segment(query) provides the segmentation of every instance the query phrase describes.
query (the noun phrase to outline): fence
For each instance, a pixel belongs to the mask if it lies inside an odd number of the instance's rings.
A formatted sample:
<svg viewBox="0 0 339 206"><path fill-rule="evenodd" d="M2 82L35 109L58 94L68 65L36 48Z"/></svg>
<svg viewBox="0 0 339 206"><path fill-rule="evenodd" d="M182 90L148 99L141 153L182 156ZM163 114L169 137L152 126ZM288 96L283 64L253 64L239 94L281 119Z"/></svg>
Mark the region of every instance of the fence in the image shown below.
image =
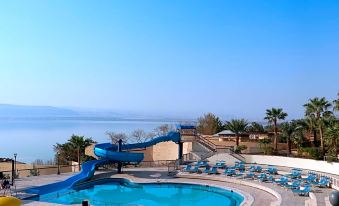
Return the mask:
<svg viewBox="0 0 339 206"><path fill-rule="evenodd" d="M36 176L49 175L61 173L77 172L78 171L78 166L79 165L76 164L72 165L61 165L58 167L57 165L49 166L43 166L39 167L35 166L32 165L32 168L18 169L16 171L16 178L25 177ZM176 160L159 160L155 161L144 161L139 164L133 165L127 164L123 166L127 168L130 167L141 167L145 168L150 167L169 167L170 164L174 164L172 163ZM112 163L114 164L109 164L103 165L100 167L107 169L116 169L117 167L116 163ZM10 178L12 178L12 170L3 170L5 171L0 171L1 174Z"/></svg>
<svg viewBox="0 0 339 206"><path fill-rule="evenodd" d="M32 165L32 168L21 169L17 169L15 173L16 178L23 177L36 176L45 175L49 175L61 173L75 172L78 171L78 165L61 165L58 167L57 165L53 166L45 166L37 167ZM1 172L3 176L8 176L6 177L12 178L12 170L6 170L4 171L0 171L0 174Z"/></svg>
<svg viewBox="0 0 339 206"><path fill-rule="evenodd" d="M319 171L308 170L308 173L311 173L316 174L318 179L322 178L320 177L325 177L330 179L330 185L328 185L334 189L339 190L339 181L338 177L327 173L317 172Z"/></svg>

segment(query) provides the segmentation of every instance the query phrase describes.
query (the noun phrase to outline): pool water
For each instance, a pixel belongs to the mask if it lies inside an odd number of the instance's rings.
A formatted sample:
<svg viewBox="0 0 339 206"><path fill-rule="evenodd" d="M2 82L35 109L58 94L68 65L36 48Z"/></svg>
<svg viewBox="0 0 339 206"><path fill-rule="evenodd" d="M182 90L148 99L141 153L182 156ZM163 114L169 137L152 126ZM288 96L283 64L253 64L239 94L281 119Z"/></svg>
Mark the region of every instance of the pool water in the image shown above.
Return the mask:
<svg viewBox="0 0 339 206"><path fill-rule="evenodd" d="M221 206L236 206L240 205L244 198L239 194L235 192L219 188L207 186L189 184L167 183L138 184L134 184L134 186L113 182L104 184L91 186L90 188L77 191L73 190L65 191L61 194L60 193L52 195L50 194L41 196L39 201L55 203L66 205L79 204L85 199L89 201L90 205L96 206L107 205L116 205L123 206L127 205L168 206L180 205L203 206L214 204L217 204Z"/></svg>

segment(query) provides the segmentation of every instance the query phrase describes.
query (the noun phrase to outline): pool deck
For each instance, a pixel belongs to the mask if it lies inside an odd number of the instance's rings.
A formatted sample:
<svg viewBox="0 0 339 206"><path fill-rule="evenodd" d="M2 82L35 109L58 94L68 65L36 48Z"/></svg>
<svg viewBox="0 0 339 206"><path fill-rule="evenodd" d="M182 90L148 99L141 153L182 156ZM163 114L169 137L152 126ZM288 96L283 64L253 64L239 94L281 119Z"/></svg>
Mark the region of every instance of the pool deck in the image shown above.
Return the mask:
<svg viewBox="0 0 339 206"><path fill-rule="evenodd" d="M289 190L280 187L275 184L269 183L264 183L254 180L246 180L239 178L226 177L222 175L191 174L185 173L180 173L175 177L171 177L167 175L167 168L129 168L124 170L124 174L118 174L114 171L98 171L92 179L108 178L125 178L135 182L145 183L148 182L176 182L185 183L200 184L227 188L242 193L246 198L248 202L244 205L249 205L253 201L253 206L271 206L275 205L292 206L310 205L305 201L315 200L317 203L312 205L324 206L328 206L325 200L334 189L327 189L323 188L314 190L311 195L312 198L295 195ZM24 193L20 193L20 190L63 180L75 174L76 173L65 173L67 174L42 176L22 178L16 181L16 185L19 197L24 197ZM26 200L22 203L28 206L37 205L35 206L46 205L59 205L50 203L31 201Z"/></svg>

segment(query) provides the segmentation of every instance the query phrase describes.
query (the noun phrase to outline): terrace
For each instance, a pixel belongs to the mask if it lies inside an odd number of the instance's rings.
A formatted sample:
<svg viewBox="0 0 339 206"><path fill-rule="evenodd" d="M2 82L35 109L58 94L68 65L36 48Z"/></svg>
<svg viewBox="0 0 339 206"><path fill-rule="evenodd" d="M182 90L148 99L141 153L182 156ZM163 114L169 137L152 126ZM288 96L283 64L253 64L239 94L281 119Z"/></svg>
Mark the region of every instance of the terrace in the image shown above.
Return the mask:
<svg viewBox="0 0 339 206"><path fill-rule="evenodd" d="M214 186L229 189L238 192L246 197L243 205L256 205L260 206L271 205L294 205L298 206L305 205L312 205L325 206L329 205L328 196L335 189L329 188L330 184L320 188L312 184L312 188L308 195L302 196L292 192L292 188L280 185L274 182L262 179L261 174L267 173L267 177L272 176L275 181L279 180L283 175L289 178L289 184L296 180L290 177L292 168L280 166L273 166L254 164L244 164L244 167L239 166L241 163L226 166L221 162L215 164L210 162L206 163L200 163L198 169L194 172L185 171L185 165L179 167L175 176L168 176L168 168L155 162L153 163L144 164L145 167L129 167L124 169L123 174L117 174L115 169L106 169L102 168L96 172L94 176L86 182L94 182L102 179L111 178L124 178L137 183L186 183ZM21 178L16 181L17 196L22 198L27 196L23 191L33 186L44 185L53 182L65 180L75 173L64 173L60 175L47 175ZM38 202L30 200L23 200L24 205L56 205L52 203ZM311 171L307 170L302 170L297 178L306 178ZM228 171L233 168L236 174L230 175L226 175L224 171ZM339 177L331 174L331 182ZM253 177L245 176L251 173L255 174ZM213 166L219 167L213 172ZM319 177L324 173L316 173ZM274 168L277 170L269 170L269 168ZM191 167L195 168L196 163ZM256 167L261 168L256 171Z"/></svg>

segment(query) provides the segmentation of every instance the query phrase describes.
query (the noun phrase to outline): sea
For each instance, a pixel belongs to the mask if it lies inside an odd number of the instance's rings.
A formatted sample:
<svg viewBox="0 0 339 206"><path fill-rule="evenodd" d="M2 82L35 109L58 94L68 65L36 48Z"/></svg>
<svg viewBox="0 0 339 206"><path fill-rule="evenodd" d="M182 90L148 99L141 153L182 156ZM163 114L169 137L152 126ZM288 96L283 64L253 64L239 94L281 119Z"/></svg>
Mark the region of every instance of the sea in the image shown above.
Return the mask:
<svg viewBox="0 0 339 206"><path fill-rule="evenodd" d="M0 119L0 158L12 158L15 153L17 154L17 161L28 163L33 162L38 159L45 161L52 160L54 157L53 145L57 143L65 143L73 134L92 138L96 142L101 143L110 142L110 140L106 134L108 132L122 132L130 135L135 129L142 129L146 132L152 132L157 127L163 124L177 125L180 121L170 120L113 120L102 118L91 118L77 119L57 118L12 118L8 119Z"/></svg>

